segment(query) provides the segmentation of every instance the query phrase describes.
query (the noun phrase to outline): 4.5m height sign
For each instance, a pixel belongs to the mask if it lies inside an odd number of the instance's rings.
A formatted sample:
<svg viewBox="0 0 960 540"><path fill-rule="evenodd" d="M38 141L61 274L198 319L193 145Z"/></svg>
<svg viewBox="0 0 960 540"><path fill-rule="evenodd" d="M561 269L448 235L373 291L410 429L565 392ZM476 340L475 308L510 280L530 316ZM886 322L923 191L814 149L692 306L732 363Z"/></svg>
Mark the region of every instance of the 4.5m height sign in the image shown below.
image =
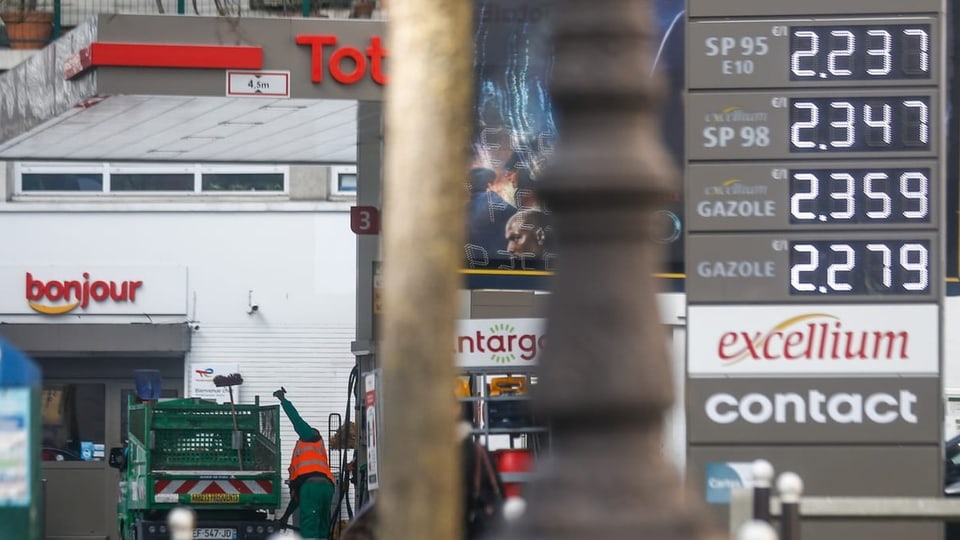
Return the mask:
<svg viewBox="0 0 960 540"><path fill-rule="evenodd" d="M808 492L825 495L875 495L839 463L826 475L819 474L847 452L885 469L884 491L903 496L940 495L941 401L940 389L945 158L945 6L943 0L726 0L689 0L686 24L685 194L688 321L687 420L691 467L700 472L712 461L738 461L746 454L769 459L779 468L826 479L808 483ZM822 539L838 537L825 525L812 535ZM878 528L869 532L874 539L900 533ZM897 461L901 474L886 466Z"/></svg>

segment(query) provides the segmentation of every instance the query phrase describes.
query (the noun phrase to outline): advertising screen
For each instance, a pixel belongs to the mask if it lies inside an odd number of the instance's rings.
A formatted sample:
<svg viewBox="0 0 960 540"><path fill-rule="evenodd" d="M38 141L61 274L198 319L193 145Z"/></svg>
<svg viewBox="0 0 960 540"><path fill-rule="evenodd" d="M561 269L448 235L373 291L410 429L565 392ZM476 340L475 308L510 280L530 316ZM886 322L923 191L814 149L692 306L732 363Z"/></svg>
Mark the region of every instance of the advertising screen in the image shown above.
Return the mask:
<svg viewBox="0 0 960 540"><path fill-rule="evenodd" d="M464 268L472 274L509 275L544 275L554 270L559 256L551 213L538 194L547 166L562 132L557 126L549 88L553 62L550 46L550 3L546 0L475 0L475 125L471 150L471 165L464 182L468 194L467 215L468 238L464 248ZM656 68L671 86L662 112L665 141L678 169L682 164L683 131L682 127L683 49L683 0L658 0L655 4L659 44ZM665 272L682 272L682 214L681 187L678 180L676 202L658 212L658 222L662 227L657 238L669 249Z"/></svg>

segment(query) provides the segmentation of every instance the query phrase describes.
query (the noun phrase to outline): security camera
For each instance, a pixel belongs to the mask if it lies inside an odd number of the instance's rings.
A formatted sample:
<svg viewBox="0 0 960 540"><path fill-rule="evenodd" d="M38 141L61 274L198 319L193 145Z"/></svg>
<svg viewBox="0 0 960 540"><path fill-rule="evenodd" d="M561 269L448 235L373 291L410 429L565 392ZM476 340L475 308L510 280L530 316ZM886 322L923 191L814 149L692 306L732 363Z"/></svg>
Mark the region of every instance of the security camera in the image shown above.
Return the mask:
<svg viewBox="0 0 960 540"><path fill-rule="evenodd" d="M248 314L252 314L259 311L259 304L251 304L248 310Z"/></svg>

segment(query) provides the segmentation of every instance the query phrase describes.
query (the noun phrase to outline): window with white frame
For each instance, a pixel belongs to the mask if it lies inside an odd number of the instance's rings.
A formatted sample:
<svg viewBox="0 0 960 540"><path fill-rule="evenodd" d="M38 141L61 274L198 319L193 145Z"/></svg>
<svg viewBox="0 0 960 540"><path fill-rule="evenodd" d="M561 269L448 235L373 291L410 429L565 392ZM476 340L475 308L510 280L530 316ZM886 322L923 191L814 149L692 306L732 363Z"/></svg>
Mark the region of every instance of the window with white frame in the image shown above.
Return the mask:
<svg viewBox="0 0 960 540"><path fill-rule="evenodd" d="M355 196L357 192L357 170L356 166L335 166L330 168L330 192L332 195Z"/></svg>
<svg viewBox="0 0 960 540"><path fill-rule="evenodd" d="M178 195L206 194L217 195L274 195L289 193L289 167L272 165L165 164L131 163L56 163L22 162L17 164L17 193L24 195L77 195L112 194L121 196Z"/></svg>

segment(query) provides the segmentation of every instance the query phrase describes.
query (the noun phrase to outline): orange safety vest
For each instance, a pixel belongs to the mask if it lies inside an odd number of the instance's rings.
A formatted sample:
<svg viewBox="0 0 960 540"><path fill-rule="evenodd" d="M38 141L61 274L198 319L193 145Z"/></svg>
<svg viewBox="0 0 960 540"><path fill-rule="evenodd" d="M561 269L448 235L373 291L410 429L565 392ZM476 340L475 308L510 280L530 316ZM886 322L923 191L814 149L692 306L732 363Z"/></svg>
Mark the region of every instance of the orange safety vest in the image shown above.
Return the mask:
<svg viewBox="0 0 960 540"><path fill-rule="evenodd" d="M322 439L314 442L305 442L298 439L295 445L288 470L291 482L304 475L311 473L320 473L327 476L333 483L334 479L328 463L325 447Z"/></svg>

